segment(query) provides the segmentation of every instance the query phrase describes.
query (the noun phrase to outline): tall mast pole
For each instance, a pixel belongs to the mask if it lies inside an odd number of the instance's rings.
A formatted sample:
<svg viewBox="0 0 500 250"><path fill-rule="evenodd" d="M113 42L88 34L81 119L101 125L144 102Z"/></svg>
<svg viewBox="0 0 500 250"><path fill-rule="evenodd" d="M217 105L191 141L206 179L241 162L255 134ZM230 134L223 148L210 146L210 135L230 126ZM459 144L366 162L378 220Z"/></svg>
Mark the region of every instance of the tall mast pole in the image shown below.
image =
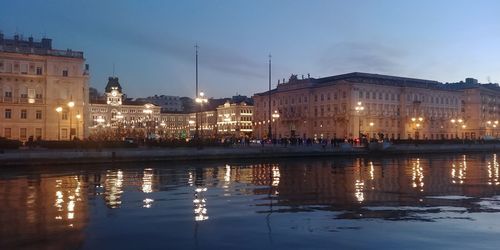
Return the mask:
<svg viewBox="0 0 500 250"><path fill-rule="evenodd" d="M196 90L195 97L195 106L196 104L196 98L198 98L198 61L198 49L199 47L196 43L195 47L196 55L195 53L196 67L196 85L195 92ZM196 140L199 138L199 131L198 116L198 112L196 112L196 115L195 120L196 118L195 125L195 136L194 136Z"/></svg>
<svg viewBox="0 0 500 250"><path fill-rule="evenodd" d="M272 57L270 53L269 56L269 77L269 83L268 102L268 139L272 141L272 137L271 118L272 111L271 113L271 62L272 64L271 59Z"/></svg>

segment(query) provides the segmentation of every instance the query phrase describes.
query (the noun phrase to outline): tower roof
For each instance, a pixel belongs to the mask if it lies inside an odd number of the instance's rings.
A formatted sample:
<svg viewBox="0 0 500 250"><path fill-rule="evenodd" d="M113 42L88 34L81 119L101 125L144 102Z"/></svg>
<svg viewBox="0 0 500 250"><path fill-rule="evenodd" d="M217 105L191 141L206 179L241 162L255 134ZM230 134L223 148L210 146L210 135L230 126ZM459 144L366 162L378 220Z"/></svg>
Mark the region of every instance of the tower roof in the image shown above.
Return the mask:
<svg viewBox="0 0 500 250"><path fill-rule="evenodd" d="M109 77L108 80L108 82L105 88L105 92L108 93L109 93L114 89L119 90L117 91L122 92L122 88L120 84L119 85L119 81L118 77Z"/></svg>

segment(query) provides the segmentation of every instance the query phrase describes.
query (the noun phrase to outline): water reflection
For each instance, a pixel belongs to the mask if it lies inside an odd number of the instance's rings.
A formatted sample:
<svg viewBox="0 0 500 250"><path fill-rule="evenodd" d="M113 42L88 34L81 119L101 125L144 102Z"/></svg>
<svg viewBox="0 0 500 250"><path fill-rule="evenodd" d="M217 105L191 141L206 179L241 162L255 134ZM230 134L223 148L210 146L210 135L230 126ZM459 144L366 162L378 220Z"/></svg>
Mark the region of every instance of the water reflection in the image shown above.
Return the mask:
<svg viewBox="0 0 500 250"><path fill-rule="evenodd" d="M472 214L500 212L499 165L496 155L451 155L424 157L365 158L353 159L284 160L269 162L229 164L204 164L165 166L161 165L106 167L64 172L58 169L24 173L16 172L0 177L0 249L11 249L22 244L36 249L41 243L52 248L77 248L87 240L84 232L90 224L101 226L122 214L131 224L149 218L154 225L176 221L183 225L196 224L196 235L203 231L203 226L230 218L242 218L262 215L271 238L271 225L283 223L279 220L274 221L274 215L300 212L327 213L333 218L347 220L364 219L399 220L411 221L472 220ZM103 209L114 212L101 213Z"/></svg>

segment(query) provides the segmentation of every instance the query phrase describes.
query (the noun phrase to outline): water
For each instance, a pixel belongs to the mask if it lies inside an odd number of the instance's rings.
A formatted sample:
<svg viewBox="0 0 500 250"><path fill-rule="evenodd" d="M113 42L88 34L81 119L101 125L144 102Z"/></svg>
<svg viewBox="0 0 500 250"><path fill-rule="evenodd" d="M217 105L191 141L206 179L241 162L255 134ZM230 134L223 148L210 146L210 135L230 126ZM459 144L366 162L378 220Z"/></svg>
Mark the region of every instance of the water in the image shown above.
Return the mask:
<svg viewBox="0 0 500 250"><path fill-rule="evenodd" d="M500 168L496 154L418 156L386 158L332 158L243 162L155 163L124 165L49 167L3 169L0 179L0 249L369 249L497 249L500 242Z"/></svg>

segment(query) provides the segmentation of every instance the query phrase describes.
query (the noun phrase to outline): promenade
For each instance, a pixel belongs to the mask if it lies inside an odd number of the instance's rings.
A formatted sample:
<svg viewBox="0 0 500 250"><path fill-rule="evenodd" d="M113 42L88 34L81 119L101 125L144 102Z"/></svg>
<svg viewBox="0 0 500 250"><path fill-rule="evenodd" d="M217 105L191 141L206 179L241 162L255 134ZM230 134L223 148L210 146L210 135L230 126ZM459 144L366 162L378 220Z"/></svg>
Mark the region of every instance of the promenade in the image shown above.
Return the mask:
<svg viewBox="0 0 500 250"><path fill-rule="evenodd" d="M247 159L286 158L360 156L364 155L379 156L394 154L414 154L447 153L494 152L500 150L500 144L402 144L392 145L383 150L369 149L365 147L358 147L345 143L337 147L325 146L318 144L307 146L262 145L252 144L248 146L244 145L234 145L227 147L183 148L148 148L148 147L90 150L25 149L13 150L7 150L0 154L0 166L47 165L81 164L102 163L137 162L160 161L190 161L236 159Z"/></svg>

